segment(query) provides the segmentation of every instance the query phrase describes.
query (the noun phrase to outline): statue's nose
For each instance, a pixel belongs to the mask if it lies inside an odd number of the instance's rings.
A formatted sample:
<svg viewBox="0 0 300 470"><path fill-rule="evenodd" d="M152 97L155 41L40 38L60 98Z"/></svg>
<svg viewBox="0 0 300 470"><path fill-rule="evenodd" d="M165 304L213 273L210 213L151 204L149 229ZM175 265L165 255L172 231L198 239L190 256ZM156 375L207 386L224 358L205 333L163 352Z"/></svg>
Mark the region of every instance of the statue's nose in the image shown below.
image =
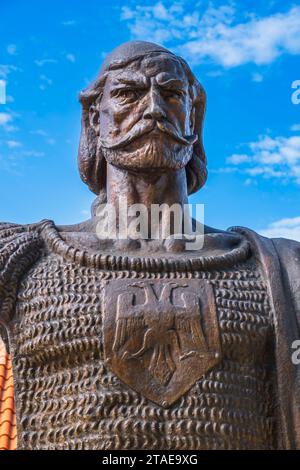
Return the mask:
<svg viewBox="0 0 300 470"><path fill-rule="evenodd" d="M154 90L149 93L148 101L148 105L143 115L144 119L150 119L160 121L165 119L166 117L165 110L164 112L163 100L158 91Z"/></svg>

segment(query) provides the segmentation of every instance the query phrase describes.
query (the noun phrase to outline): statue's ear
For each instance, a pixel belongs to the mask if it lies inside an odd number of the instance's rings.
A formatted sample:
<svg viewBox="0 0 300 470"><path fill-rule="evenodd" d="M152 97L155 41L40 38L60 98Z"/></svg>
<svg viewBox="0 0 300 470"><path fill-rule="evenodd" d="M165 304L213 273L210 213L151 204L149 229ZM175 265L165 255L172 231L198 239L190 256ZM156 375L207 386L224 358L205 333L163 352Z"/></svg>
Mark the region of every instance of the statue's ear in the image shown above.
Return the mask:
<svg viewBox="0 0 300 470"><path fill-rule="evenodd" d="M82 124L80 142L78 156L78 163L81 178L95 194L99 195L106 185L106 164L105 159L98 145L100 130L100 103L107 74L104 74L93 82L87 89L80 93L79 99L82 106Z"/></svg>
<svg viewBox="0 0 300 470"><path fill-rule="evenodd" d="M193 146L193 155L186 168L188 188L188 193L191 194L197 191L204 185L207 177L206 160L205 151L204 151L202 135L203 122L205 113L206 101L205 91L200 83L196 80L194 80L193 89L193 106L191 112L190 119L191 131L198 137Z"/></svg>
<svg viewBox="0 0 300 470"><path fill-rule="evenodd" d="M193 105L190 113L190 132L191 134L195 133L195 117L196 109L195 105Z"/></svg>
<svg viewBox="0 0 300 470"><path fill-rule="evenodd" d="M89 124L92 129L97 137L99 134L100 127L99 110L99 104L98 102L94 102L89 108Z"/></svg>
<svg viewBox="0 0 300 470"><path fill-rule="evenodd" d="M81 178L97 196L105 188L106 182L106 178L105 159L101 151L98 147L98 143L100 130L100 114L99 109L101 96L102 96L98 89L96 93L88 92L81 95L82 111L82 125L78 157L78 164Z"/></svg>

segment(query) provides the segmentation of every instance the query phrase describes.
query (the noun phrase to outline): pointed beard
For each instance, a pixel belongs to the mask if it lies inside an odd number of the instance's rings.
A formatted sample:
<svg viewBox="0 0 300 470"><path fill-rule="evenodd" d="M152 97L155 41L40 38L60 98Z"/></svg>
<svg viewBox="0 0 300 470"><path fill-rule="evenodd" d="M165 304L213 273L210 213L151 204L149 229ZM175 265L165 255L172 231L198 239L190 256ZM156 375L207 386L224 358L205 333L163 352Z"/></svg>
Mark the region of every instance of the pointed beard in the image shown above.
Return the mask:
<svg viewBox="0 0 300 470"><path fill-rule="evenodd" d="M184 168L191 159L193 152L193 146L184 146L172 141L163 140L148 136L148 138L144 145L138 148L126 148L114 150L104 148L100 148L106 160L111 164L120 168L130 170L153 170L157 169L164 170L178 170Z"/></svg>

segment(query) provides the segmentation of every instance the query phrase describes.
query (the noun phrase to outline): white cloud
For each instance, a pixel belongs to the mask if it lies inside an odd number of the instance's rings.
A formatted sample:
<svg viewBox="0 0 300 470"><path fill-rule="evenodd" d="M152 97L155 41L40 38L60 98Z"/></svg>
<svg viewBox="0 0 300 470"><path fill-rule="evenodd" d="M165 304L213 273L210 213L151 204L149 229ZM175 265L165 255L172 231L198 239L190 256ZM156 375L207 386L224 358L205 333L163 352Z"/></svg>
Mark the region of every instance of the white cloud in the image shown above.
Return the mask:
<svg viewBox="0 0 300 470"><path fill-rule="evenodd" d="M300 54L300 6L294 6L284 13L278 13L263 17L254 17L248 14L248 20L244 22L239 22L234 7L227 5L221 5L217 8L210 5L205 11L199 6L189 13L184 10L183 3L159 2L151 6L138 5L134 8L126 7L122 8L121 18L128 23L132 37L160 43L170 46L195 64L205 61L211 61L226 67L234 67L248 63L254 63L258 65L267 64L272 62L284 53L293 54Z"/></svg>
<svg viewBox="0 0 300 470"><path fill-rule="evenodd" d="M121 10L121 19L124 20L129 20L134 19L135 15L135 12L130 8L126 6L123 6Z"/></svg>
<svg viewBox="0 0 300 470"><path fill-rule="evenodd" d="M251 161L251 157L248 156L250 155L242 154L233 154L232 156L228 157L227 162L234 165L238 165L242 163L245 163Z"/></svg>
<svg viewBox="0 0 300 470"><path fill-rule="evenodd" d="M34 61L34 62L37 66L42 67L47 64L56 64L57 62L57 60L53 59L38 59Z"/></svg>
<svg viewBox="0 0 300 470"><path fill-rule="evenodd" d="M257 184L256 180L255 180L252 178L248 178L244 181L244 185L247 186L252 186Z"/></svg>
<svg viewBox="0 0 300 470"><path fill-rule="evenodd" d="M77 24L77 21L75 20L65 20L67 21L62 21L62 25L65 26L73 26Z"/></svg>
<svg viewBox="0 0 300 470"><path fill-rule="evenodd" d="M17 46L14 44L9 44L7 47L7 51L9 55L16 55L17 51Z"/></svg>
<svg viewBox="0 0 300 470"><path fill-rule="evenodd" d="M43 137L47 137L48 133L47 135L47 132L42 129L38 129L36 130L30 131L30 133L34 135L38 135Z"/></svg>
<svg viewBox="0 0 300 470"><path fill-rule="evenodd" d="M0 145L1 149L0 156L0 168L10 173L17 174L22 174L25 169L25 163L26 159L31 158L41 158L45 156L44 152L32 149L24 149L22 143L18 141L14 140L8 141L0 141ZM2 146L1 144L6 144Z"/></svg>
<svg viewBox="0 0 300 470"><path fill-rule="evenodd" d="M0 79L7 79L8 75L12 72L16 71L20 71L22 70L18 67L13 65L0 64Z"/></svg>
<svg viewBox="0 0 300 470"><path fill-rule="evenodd" d="M22 147L22 146L21 142L13 140L10 140L6 142L7 146L11 149L18 148Z"/></svg>
<svg viewBox="0 0 300 470"><path fill-rule="evenodd" d="M262 74L258 73L254 73L252 76L252 81L259 83L263 81L264 78Z"/></svg>
<svg viewBox="0 0 300 470"><path fill-rule="evenodd" d="M30 134L44 138L44 140L47 144L52 146L56 144L56 140L50 136L49 135L45 130L41 129L38 129L30 131Z"/></svg>
<svg viewBox="0 0 300 470"><path fill-rule="evenodd" d="M0 104L6 104L7 101L6 96L6 80L0 79Z"/></svg>
<svg viewBox="0 0 300 470"><path fill-rule="evenodd" d="M12 121L13 118L11 114L2 112L0 114L0 126L3 126Z"/></svg>
<svg viewBox="0 0 300 470"><path fill-rule="evenodd" d="M17 130L17 128L11 124L13 123L14 117L12 113L4 112L0 112L0 128L7 132L12 132Z"/></svg>
<svg viewBox="0 0 300 470"><path fill-rule="evenodd" d="M262 230L259 230L259 233L264 236L271 238L286 238L294 240L300 241L300 216L297 217L281 219L272 223L266 228Z"/></svg>
<svg viewBox="0 0 300 470"><path fill-rule="evenodd" d="M43 81L44 81L49 85L51 85L53 83L51 79L50 79L45 75L40 75L40 79Z"/></svg>
<svg viewBox="0 0 300 470"><path fill-rule="evenodd" d="M83 216L89 216L90 214L90 210L84 209L80 211L80 214Z"/></svg>
<svg viewBox="0 0 300 470"><path fill-rule="evenodd" d="M223 72L220 70L215 70L217 69L206 72L206 75L210 77L219 77L223 76Z"/></svg>
<svg viewBox="0 0 300 470"><path fill-rule="evenodd" d="M66 55L66 59L72 63L74 63L76 59L74 54L69 53L69 54Z"/></svg>
<svg viewBox="0 0 300 470"><path fill-rule="evenodd" d="M231 155L227 160L230 165L234 165L241 172L251 177L260 176L267 178L279 178L285 181L292 180L300 185L300 136L293 136L285 137L281 136L273 138L268 135L264 135L259 137L258 141L247 144L248 149L247 153L235 154Z"/></svg>
<svg viewBox="0 0 300 470"><path fill-rule="evenodd" d="M39 87L43 91L47 89L47 85L48 86L52 85L53 81L45 75L40 75L40 78L42 82Z"/></svg>
<svg viewBox="0 0 300 470"><path fill-rule="evenodd" d="M28 151L23 151L22 154L23 156L28 157L41 157L45 156L45 153L43 152L36 151L30 150Z"/></svg>

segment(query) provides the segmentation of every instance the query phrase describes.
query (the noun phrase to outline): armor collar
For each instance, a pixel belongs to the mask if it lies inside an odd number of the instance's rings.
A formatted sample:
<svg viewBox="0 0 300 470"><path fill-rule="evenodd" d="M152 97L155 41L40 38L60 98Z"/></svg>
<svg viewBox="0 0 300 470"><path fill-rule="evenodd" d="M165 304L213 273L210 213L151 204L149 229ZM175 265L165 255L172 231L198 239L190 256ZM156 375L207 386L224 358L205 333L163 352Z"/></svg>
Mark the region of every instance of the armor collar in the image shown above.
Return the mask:
<svg viewBox="0 0 300 470"><path fill-rule="evenodd" d="M40 226L40 233L50 252L53 252L60 255L66 260L82 266L92 267L98 269L119 271L152 272L190 272L230 267L237 263L245 261L250 255L250 244L242 234L232 234L225 232L205 234L205 241L203 250L193 252L186 252L178 254L168 253L167 256L161 256L156 253L152 256L145 256L141 257L95 251L90 251L82 246L76 246L64 241L61 233L52 220L45 220Z"/></svg>

